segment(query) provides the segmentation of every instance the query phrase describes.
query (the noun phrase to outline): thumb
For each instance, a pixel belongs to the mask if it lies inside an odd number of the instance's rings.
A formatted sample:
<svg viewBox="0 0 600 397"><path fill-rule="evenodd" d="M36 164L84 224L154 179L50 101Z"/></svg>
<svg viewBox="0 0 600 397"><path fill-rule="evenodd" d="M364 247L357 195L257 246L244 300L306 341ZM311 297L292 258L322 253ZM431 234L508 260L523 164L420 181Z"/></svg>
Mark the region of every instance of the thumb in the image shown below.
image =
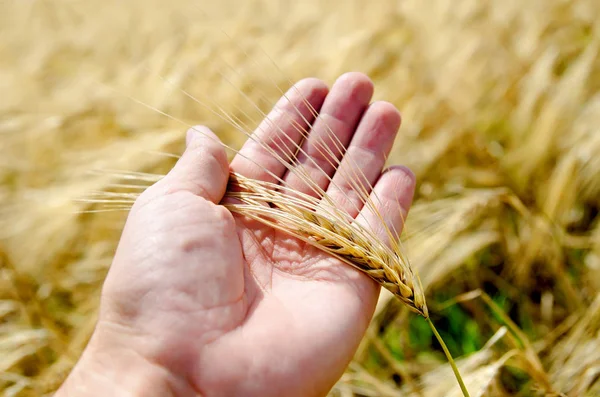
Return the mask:
<svg viewBox="0 0 600 397"><path fill-rule="evenodd" d="M229 165L225 150L218 137L208 128L204 126L197 126L188 130L186 138L186 150L170 172L160 181L165 184L169 193L180 191L188 191L218 205L225 193L229 176Z"/></svg>

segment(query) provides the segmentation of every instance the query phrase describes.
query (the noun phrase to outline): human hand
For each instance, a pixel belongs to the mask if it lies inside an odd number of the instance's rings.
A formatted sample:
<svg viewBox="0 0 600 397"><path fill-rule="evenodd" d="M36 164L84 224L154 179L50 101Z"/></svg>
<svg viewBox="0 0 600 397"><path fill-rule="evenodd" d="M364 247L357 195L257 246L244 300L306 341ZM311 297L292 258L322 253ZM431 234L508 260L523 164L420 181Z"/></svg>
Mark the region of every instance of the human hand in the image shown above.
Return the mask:
<svg viewBox="0 0 600 397"><path fill-rule="evenodd" d="M363 273L282 232L231 213L221 203L230 170L251 178L274 182L273 174L283 179L289 187L315 195L302 180L256 141L250 138L229 166L226 155L216 136L203 126L188 132L187 149L172 171L140 196L132 208L103 289L98 323L84 354L58 394L90 395L323 396L331 389L349 363L371 319L380 287ZM340 207L356 218L362 205L361 195L354 191L349 180L321 155L318 141L335 148L336 143L327 135L329 127L347 150L339 167L359 167L376 192L378 210L391 229L400 230L413 196L414 176L404 167L393 167L381 173L400 124L400 115L393 105L383 102L370 103L373 92L372 82L360 73L349 73L340 77L329 92L323 82L315 79L302 80L282 98L253 136L280 152L282 145L302 142L297 126L312 130L301 146L319 167L301 153L292 167L303 167ZM319 112L316 122L306 102ZM372 216L366 207L362 209L365 220Z"/></svg>

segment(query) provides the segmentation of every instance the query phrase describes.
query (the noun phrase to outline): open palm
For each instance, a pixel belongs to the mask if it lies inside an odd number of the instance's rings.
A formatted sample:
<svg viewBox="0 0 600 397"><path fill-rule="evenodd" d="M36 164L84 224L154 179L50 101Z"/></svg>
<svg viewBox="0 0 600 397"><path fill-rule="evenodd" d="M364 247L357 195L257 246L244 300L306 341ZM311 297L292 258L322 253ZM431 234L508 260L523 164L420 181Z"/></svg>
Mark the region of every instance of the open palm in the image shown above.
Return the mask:
<svg viewBox="0 0 600 397"><path fill-rule="evenodd" d="M133 350L147 362L164 370L175 394L185 391L208 396L317 396L326 394L341 375L358 346L375 308L379 287L367 276L287 234L252 220L233 215L221 205L230 170L251 178L273 182L280 180L289 187L316 196L297 171L301 169L343 209L368 226L378 218L362 205L361 195L354 191L344 169L357 168L374 189L379 212L390 228L399 230L411 201L414 187L413 175L403 167L393 167L381 173L400 123L399 113L392 105L382 102L370 103L373 92L372 82L360 73L349 73L340 77L330 91L320 80L304 79L287 93L230 164L212 132L204 128L188 132L188 148L173 170L138 199L131 212L103 290L100 318L94 337ZM286 167L274 152L284 157L296 145L303 147L291 167ZM324 155L323 145L336 149L342 162L338 166ZM382 228L374 230L386 238ZM319 113L315 120L312 109Z"/></svg>

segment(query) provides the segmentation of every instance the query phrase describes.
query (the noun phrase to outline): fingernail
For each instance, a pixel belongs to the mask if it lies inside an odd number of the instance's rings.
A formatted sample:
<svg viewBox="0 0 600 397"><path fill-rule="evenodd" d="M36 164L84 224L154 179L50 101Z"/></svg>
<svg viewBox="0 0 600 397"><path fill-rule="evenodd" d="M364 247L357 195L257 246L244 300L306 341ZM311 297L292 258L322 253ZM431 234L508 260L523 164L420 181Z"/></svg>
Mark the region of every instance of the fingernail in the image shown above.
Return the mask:
<svg viewBox="0 0 600 397"><path fill-rule="evenodd" d="M416 181L416 177L414 173L411 169L406 166L402 165L394 165L385 170L388 172L393 170L397 170L401 172L414 184Z"/></svg>
<svg viewBox="0 0 600 397"><path fill-rule="evenodd" d="M416 176L412 170L406 166L400 165L399 167L412 182L415 183L416 181Z"/></svg>

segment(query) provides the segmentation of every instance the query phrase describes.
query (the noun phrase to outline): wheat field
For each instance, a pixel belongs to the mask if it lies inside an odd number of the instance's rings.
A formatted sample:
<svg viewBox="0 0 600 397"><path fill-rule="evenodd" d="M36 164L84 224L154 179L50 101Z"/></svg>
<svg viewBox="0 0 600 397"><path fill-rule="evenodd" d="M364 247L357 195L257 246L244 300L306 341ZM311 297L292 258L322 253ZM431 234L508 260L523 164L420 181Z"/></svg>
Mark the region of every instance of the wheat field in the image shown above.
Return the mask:
<svg viewBox="0 0 600 397"><path fill-rule="evenodd" d="M103 205L79 201L95 192L108 192L120 181L144 181L169 170L176 160L164 153L180 154L188 125L207 124L230 146L238 148L246 138L222 118L225 113L254 126L293 81L313 75L331 84L342 72L361 71L373 78L376 98L394 103L402 112L403 124L388 163L408 165L417 176L417 194L403 236L408 256L421 278L432 319L454 355L472 396L600 396L600 216L600 3L595 0L442 0L422 1L262 0L206 2L199 0L144 1L90 0L0 1L0 336L0 389L8 396L51 395L76 361L93 329L101 286L119 238L126 210L99 211ZM331 392L331 396L460 396L460 391L441 350L425 323L386 293L381 295L377 313L352 363Z"/></svg>

